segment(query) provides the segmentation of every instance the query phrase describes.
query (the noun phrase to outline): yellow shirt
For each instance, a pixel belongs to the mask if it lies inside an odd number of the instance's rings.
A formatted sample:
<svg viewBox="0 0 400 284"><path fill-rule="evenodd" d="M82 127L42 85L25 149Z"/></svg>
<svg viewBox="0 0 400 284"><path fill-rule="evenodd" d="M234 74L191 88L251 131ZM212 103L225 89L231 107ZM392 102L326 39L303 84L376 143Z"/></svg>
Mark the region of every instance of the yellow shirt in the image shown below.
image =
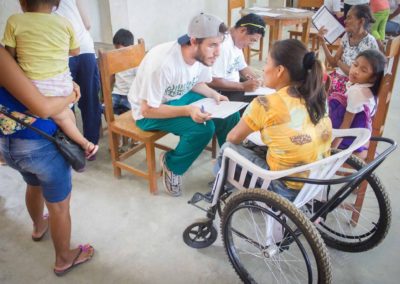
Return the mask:
<svg viewBox="0 0 400 284"><path fill-rule="evenodd" d="M79 44L76 39L72 26L67 19L57 15L42 13L28 13L12 15L8 20L6 26L3 40L3 44L16 49L17 59L18 63L28 77L33 80L41 80L50 78L68 71L68 62L69 50L78 48Z"/></svg>
<svg viewBox="0 0 400 284"><path fill-rule="evenodd" d="M330 119L327 115L319 121L318 125L314 125L310 119L305 105L304 100L290 96L286 87L271 95L257 97L252 102L247 109L243 117L248 126L255 131L260 131L262 140L268 147L266 160L270 169L275 171L279 170L283 170L310 163L330 155L330 148L332 136L332 127ZM287 187L298 190L302 188L302 183L286 182ZM295 176L307 177L309 173L300 173Z"/></svg>

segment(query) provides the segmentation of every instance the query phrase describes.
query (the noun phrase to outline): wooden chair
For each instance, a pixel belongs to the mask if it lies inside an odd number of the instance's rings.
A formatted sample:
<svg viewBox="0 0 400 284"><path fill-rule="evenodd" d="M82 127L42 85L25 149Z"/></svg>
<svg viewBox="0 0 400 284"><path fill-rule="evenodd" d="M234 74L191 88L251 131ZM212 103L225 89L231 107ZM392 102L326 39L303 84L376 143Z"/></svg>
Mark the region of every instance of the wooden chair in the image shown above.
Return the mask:
<svg viewBox="0 0 400 284"><path fill-rule="evenodd" d="M315 10L319 8L323 5L324 0L299 0L298 3L297 7L303 9L311 10ZM317 33L317 31L313 30L311 30L309 35L309 39L311 44L311 51L318 52L318 51L320 47L319 39ZM297 29L299 27L296 27L296 30L289 30L289 38L292 39L301 39L302 35L302 31L301 31Z"/></svg>
<svg viewBox="0 0 400 284"><path fill-rule="evenodd" d="M261 37L259 41L259 48L257 49L251 48L250 47L246 53L246 50L244 51L247 64L250 64L250 58L253 56L258 55L259 61L262 61L263 55L263 49L264 37ZM245 7L245 0L228 0L228 13L227 22L229 27L231 27L233 23L232 22L232 10L240 8L240 9L244 9Z"/></svg>
<svg viewBox="0 0 400 284"><path fill-rule="evenodd" d="M388 111L389 107L397 70L400 57L400 36L398 36L390 41L390 45L387 46L386 54L389 62L392 61L392 68L386 72L381 82L378 93L378 100L376 112L373 118L372 125L372 136L381 137L383 133ZM357 195L354 206L357 212L360 212L363 204L366 189L367 189L368 182L363 182L357 192ZM366 160L367 163L371 162L375 157L377 146L377 142L371 141L369 145ZM356 224L358 220L358 214L353 214L352 219Z"/></svg>
<svg viewBox="0 0 400 284"><path fill-rule="evenodd" d="M99 50L99 58L102 89L104 98L106 116L108 125L109 139L114 176L118 178L121 176L121 170L123 169L148 180L150 193L157 194L157 178L161 174L156 171L155 152L155 147L165 150L171 149L155 142L167 134L167 133L159 131L144 131L137 127L130 111L118 116L114 116L113 107L112 108L111 84L110 79L113 74L138 66L142 60L145 54L145 48L143 39L139 39L138 44L124 48L108 51ZM147 173L126 163L123 161L140 151L142 148L146 148ZM139 144L123 154L118 153L119 136L131 138L139 142Z"/></svg>

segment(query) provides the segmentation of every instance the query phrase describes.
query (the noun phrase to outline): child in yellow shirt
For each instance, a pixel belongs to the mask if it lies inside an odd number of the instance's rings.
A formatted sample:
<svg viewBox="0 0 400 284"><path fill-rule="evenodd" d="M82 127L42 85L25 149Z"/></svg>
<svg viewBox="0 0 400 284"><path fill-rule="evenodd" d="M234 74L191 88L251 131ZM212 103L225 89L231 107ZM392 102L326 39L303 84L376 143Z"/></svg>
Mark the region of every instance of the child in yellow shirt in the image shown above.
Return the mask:
<svg viewBox="0 0 400 284"><path fill-rule="evenodd" d="M72 25L65 18L52 14L53 8L58 6L61 0L20 0L21 7L24 13L12 15L7 22L3 40L3 43L12 56L16 58L20 66L44 96L69 96L72 92L73 84L68 65L68 56L79 54L79 44L76 39ZM88 141L79 131L76 125L74 114L70 108L66 108L64 111L52 117L56 123L65 133L68 136L82 147L85 151L86 157L89 158L97 152L98 146Z"/></svg>

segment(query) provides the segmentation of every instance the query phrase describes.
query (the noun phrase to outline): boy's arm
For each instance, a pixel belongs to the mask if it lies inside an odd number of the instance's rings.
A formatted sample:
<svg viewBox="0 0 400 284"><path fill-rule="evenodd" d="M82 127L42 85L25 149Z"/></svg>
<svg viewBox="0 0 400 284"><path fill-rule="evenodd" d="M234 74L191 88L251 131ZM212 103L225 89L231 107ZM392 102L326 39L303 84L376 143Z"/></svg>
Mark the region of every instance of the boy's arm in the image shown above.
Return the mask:
<svg viewBox="0 0 400 284"><path fill-rule="evenodd" d="M69 50L69 55L72 56L76 56L80 54L80 49L79 47L74 49Z"/></svg>
<svg viewBox="0 0 400 284"><path fill-rule="evenodd" d="M80 0L76 0L76 3L78 10L83 22L86 29L86 30L90 30L91 26L90 20L85 10L81 1Z"/></svg>

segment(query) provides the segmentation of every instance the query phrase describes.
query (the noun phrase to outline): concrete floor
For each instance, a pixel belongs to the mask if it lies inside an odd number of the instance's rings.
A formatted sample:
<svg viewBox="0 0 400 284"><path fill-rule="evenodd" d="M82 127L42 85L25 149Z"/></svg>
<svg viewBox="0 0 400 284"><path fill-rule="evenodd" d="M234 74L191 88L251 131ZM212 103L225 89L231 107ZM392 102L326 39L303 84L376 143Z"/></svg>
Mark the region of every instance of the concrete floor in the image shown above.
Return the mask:
<svg viewBox="0 0 400 284"><path fill-rule="evenodd" d="M48 235L39 243L34 243L30 237L32 225L24 203L25 184L17 172L7 167L0 167L0 283L107 283L240 283L226 256L220 238L210 248L195 250L185 245L182 239L182 231L196 219L206 216L203 212L187 204L187 200L197 191L204 192L208 191L207 184L212 178L211 169L211 158L209 152L204 152L184 177L184 195L175 199L165 194L160 179L158 196L150 195L145 181L126 173L119 180L114 178L108 150L108 140L105 136L101 141L101 148L96 161L90 163L84 173L73 173L73 191L71 205L72 225L72 246L89 242L96 250L94 258L90 261L61 278L57 278L52 272L54 257L53 247ZM399 191L400 175L395 169L400 166L400 158L397 151L381 165L377 172L390 196L392 207L392 225L387 237L379 246L368 252L353 254L329 249L333 271L333 283L398 283L400 256L398 246L398 237L400 233L400 209L395 205L400 203L400 195ZM396 90L393 97L385 131L385 135L399 141L400 99ZM176 137L169 136L164 140L172 147L176 142ZM145 165L145 156L135 157L135 163Z"/></svg>

